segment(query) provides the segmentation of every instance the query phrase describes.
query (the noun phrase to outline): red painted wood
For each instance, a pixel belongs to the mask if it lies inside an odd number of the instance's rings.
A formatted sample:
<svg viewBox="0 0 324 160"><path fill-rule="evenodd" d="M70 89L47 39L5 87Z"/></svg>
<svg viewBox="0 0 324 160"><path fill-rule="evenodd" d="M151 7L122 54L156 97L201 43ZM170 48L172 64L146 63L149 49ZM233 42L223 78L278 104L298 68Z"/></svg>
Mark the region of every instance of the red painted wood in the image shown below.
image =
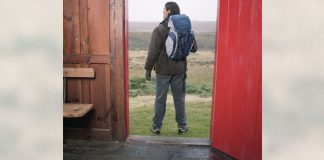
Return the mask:
<svg viewBox="0 0 324 160"><path fill-rule="evenodd" d="M258 160L262 159L262 142L261 138L262 134L262 63L262 0L239 0L235 1L219 0L219 5L217 25L216 48L214 79L213 100L211 131L212 146L240 160Z"/></svg>
<svg viewBox="0 0 324 160"><path fill-rule="evenodd" d="M126 78L127 73L125 73L127 66L126 60L125 41L125 0L110 0L110 19L112 23L110 25L110 34L111 32L110 41L110 50L111 56L112 70L113 76L111 77L112 81L112 100L114 108L115 108L114 113L114 118L113 116L114 122L113 129L114 131L113 138L121 141L125 141L127 136L126 135L127 124L126 119L127 119L126 110L127 106L126 105L128 97L127 93Z"/></svg>
<svg viewBox="0 0 324 160"><path fill-rule="evenodd" d="M128 0L125 0L125 10L124 8L125 14L125 35L124 39L125 49L125 82L126 83L125 86L126 87L125 91L126 93L124 94L128 97L129 93L129 80L128 82L129 77L129 73L128 68L129 70L128 61L128 4ZM124 98L126 99L126 132L126 137L130 136L129 135L129 98Z"/></svg>

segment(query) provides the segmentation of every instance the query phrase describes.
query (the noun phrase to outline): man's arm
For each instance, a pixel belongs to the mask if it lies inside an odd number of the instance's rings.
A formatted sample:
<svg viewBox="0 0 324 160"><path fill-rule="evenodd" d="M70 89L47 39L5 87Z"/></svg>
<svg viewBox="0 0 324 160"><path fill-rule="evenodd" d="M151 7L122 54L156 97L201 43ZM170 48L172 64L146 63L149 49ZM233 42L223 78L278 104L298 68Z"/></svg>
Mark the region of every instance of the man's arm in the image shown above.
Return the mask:
<svg viewBox="0 0 324 160"><path fill-rule="evenodd" d="M154 65L154 64L157 60L161 51L162 46L161 45L162 39L159 33L158 28L159 27L155 28L152 34L150 43L149 47L148 54L145 65L145 70L150 71L151 71Z"/></svg>

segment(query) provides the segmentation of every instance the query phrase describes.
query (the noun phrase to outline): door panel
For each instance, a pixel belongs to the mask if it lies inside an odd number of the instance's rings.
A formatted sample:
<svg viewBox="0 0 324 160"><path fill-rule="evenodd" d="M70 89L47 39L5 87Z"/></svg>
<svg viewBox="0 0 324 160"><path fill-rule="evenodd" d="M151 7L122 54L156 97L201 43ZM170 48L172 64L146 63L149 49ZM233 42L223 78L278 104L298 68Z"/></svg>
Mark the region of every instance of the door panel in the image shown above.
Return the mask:
<svg viewBox="0 0 324 160"><path fill-rule="evenodd" d="M262 122L262 45L262 34L261 30L262 24L261 13L261 0L244 0L235 1L219 0L219 8L216 43L215 69L214 74L213 104L211 124L211 134L212 146L238 159L255 160L261 160L262 144L261 138L262 134L261 128Z"/></svg>
<svg viewBox="0 0 324 160"><path fill-rule="evenodd" d="M67 81L67 102L72 103L90 103L94 104L93 109L88 114L81 118L77 119L64 119L65 128L64 133L67 138L104 140L121 139L125 139L124 134L118 134L125 125L120 124L119 119L123 118L116 114L120 114L118 111L126 107L115 101L124 97L117 94L123 90L123 80L124 71L118 69L124 65L123 63L115 63L123 60L123 48L113 47L115 51L111 54L110 44L116 42L114 37L112 37L110 32L115 33L123 32L122 26L123 18L112 16L110 14L115 15L116 10L110 10L120 4L112 0L63 0L63 14L64 42L63 57L64 67L74 67L72 68L87 67L94 68L95 72L95 78L69 78ZM116 22L118 18L118 27L110 21ZM117 42L123 47L123 42ZM119 88L111 87L119 85Z"/></svg>
<svg viewBox="0 0 324 160"><path fill-rule="evenodd" d="M64 37L63 43L63 47L65 54L80 54L80 29L79 4L79 0L64 0L63 3L63 39Z"/></svg>

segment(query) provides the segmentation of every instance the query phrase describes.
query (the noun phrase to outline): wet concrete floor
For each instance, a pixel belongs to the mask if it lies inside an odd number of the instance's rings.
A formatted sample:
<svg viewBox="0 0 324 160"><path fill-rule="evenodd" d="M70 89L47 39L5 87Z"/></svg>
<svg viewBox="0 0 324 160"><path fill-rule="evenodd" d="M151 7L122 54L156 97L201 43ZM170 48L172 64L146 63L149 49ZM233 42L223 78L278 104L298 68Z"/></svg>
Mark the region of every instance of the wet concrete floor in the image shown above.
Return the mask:
<svg viewBox="0 0 324 160"><path fill-rule="evenodd" d="M64 160L180 160L191 159L204 160L208 159L213 160L231 160L234 159L221 152L215 149L212 149L209 144L209 140L205 139L185 138L172 137L140 136L131 136L126 142L122 143L118 142L114 142L81 140L70 140L69 138L63 146Z"/></svg>

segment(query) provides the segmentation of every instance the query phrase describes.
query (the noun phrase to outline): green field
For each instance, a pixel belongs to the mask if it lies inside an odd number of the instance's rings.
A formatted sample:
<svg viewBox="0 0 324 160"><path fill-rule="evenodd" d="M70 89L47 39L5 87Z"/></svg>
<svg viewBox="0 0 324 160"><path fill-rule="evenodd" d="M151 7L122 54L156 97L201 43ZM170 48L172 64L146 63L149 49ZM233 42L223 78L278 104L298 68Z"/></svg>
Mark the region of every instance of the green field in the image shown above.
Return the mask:
<svg viewBox="0 0 324 160"><path fill-rule="evenodd" d="M189 129L189 132L188 132L179 136L190 137L194 137L207 138L209 137L211 102L193 102L187 103L186 107L187 121ZM152 124L152 120L154 107L152 106L144 106L140 107L134 108L130 110L130 135L152 135L150 129ZM160 136L178 136L177 129L177 124L175 120L175 115L173 103L167 103L167 111L163 123Z"/></svg>
<svg viewBox="0 0 324 160"><path fill-rule="evenodd" d="M180 136L193 137L203 137L205 138L209 136L210 115L211 109L211 103L212 83L213 75L214 53L209 51L199 51L199 52L189 55L188 60L187 86L186 107L187 121L190 131ZM130 99L129 97L130 113L130 135L152 135L149 129L150 129L152 121L154 108L155 80L155 74L152 70L152 81L146 81L144 78L144 64L146 59L147 51L133 51L129 50L129 76L130 80L129 85ZM167 104L167 112L164 121L161 136L177 136L177 125L175 121L173 101L172 98L171 93L169 93Z"/></svg>
<svg viewBox="0 0 324 160"><path fill-rule="evenodd" d="M197 53L193 53L189 55L187 59L188 61L187 84L187 94L194 94L202 97L206 97L211 96L212 82L213 77L214 57L214 53L210 51L198 51ZM155 91L155 74L152 70L152 81L146 81L144 78L145 71L144 66L147 54L147 51L133 51L129 50L129 75L130 81L129 85L130 91L130 96L133 97L147 95L154 95Z"/></svg>
<svg viewBox="0 0 324 160"><path fill-rule="evenodd" d="M197 34L198 45L199 49L197 53L192 53L187 57L188 63L187 81L186 110L189 132L180 136L191 137L196 137L207 138L209 135L211 104L212 85L214 62L214 34L210 33L208 34ZM150 131L153 115L154 108L155 80L155 74L152 70L152 80L147 82L144 78L144 66L147 55L147 49L150 39L151 33L141 32L131 32L129 36L129 84L130 123L130 135L153 135ZM169 93L167 101L167 112L163 124L162 131L160 136L179 136L177 133L177 124L175 120L174 109L171 93Z"/></svg>

